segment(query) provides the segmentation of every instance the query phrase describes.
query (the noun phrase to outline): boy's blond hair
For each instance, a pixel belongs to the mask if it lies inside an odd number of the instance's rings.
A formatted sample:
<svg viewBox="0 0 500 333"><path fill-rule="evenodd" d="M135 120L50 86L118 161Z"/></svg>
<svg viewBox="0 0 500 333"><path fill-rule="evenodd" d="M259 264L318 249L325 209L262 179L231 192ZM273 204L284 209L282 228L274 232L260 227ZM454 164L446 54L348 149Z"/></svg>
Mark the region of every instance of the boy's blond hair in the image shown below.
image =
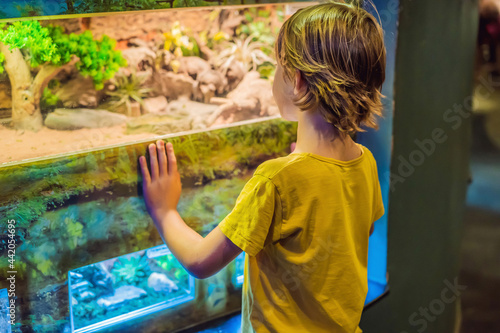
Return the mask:
<svg viewBox="0 0 500 333"><path fill-rule="evenodd" d="M341 132L352 134L362 130L361 125L377 129L376 116L382 115L381 88L385 78L385 65L386 53L383 37L383 31L375 18L358 4L344 2L340 0L315 5L300 9L287 20L280 29L275 46L276 60L284 67L284 79L294 83L295 69L299 70L307 86L306 92L292 101L302 111L318 108L324 118Z"/></svg>

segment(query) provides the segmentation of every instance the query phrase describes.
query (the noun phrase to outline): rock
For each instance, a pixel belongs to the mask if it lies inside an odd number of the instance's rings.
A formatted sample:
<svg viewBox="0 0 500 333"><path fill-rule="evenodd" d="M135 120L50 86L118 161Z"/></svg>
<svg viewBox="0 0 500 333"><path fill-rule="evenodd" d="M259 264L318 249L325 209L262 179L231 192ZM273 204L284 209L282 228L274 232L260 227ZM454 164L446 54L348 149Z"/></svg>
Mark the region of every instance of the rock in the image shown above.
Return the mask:
<svg viewBox="0 0 500 333"><path fill-rule="evenodd" d="M88 78L84 78L79 75L75 78L68 81L55 90L54 93L62 102L65 108L85 107L96 108L99 102L104 97L104 93L101 91L96 91L92 79Z"/></svg>
<svg viewBox="0 0 500 333"><path fill-rule="evenodd" d="M189 119L192 124L192 129L202 129L207 127L207 119L218 110L219 107L216 105L209 104L192 101L184 98L181 98L170 103L167 112L170 114L180 115L187 114Z"/></svg>
<svg viewBox="0 0 500 333"><path fill-rule="evenodd" d="M198 74L197 81L194 86L194 90L193 94L196 99L207 103L211 101L209 100L217 94L222 94L225 89L225 79L221 73L214 70L210 69Z"/></svg>
<svg viewBox="0 0 500 333"><path fill-rule="evenodd" d="M143 112L144 114L149 113L157 114L159 113L163 113L167 111L168 103L166 97L162 96L160 96L156 97L148 98L144 99L144 105Z"/></svg>
<svg viewBox="0 0 500 333"><path fill-rule="evenodd" d="M72 284L71 288L73 292L82 292L88 289L92 285L87 281L85 280L80 282Z"/></svg>
<svg viewBox="0 0 500 333"><path fill-rule="evenodd" d="M245 76L247 72L243 67L240 62L234 61L229 65L225 74L227 82L226 91L231 91L235 89Z"/></svg>
<svg viewBox="0 0 500 333"><path fill-rule="evenodd" d="M179 65L178 73L186 73L192 77L196 80L198 75L204 72L212 69L210 64L205 60L199 57L195 56L188 56L184 57L181 57L179 60L180 67Z"/></svg>
<svg viewBox="0 0 500 333"><path fill-rule="evenodd" d="M63 130L69 130L85 128L98 128L114 126L124 123L127 118L126 116L114 113L104 110L78 109L57 109L53 112L49 113L45 121L45 126L52 129Z"/></svg>
<svg viewBox="0 0 500 333"><path fill-rule="evenodd" d="M272 88L268 80L260 79L260 74L256 71L250 71L245 76L236 89L230 92L227 96L232 102L220 106L218 111L211 116L206 122L208 126L219 124L223 124L273 115L279 113L272 94Z"/></svg>
<svg viewBox="0 0 500 333"><path fill-rule="evenodd" d="M164 274L154 272L149 276L148 281L148 287L152 289L157 292L162 292L169 293L173 291L175 291L179 289L177 285L172 281Z"/></svg>
<svg viewBox="0 0 500 333"><path fill-rule="evenodd" d="M138 70L144 70L145 68L154 66L156 55L151 49L147 47L142 46L140 47L134 47L123 50L122 53L123 57L127 60L129 68L132 68Z"/></svg>
<svg viewBox="0 0 500 333"><path fill-rule="evenodd" d="M232 11L228 10L223 13L228 17L224 17L221 25L220 30L231 36L233 36L237 27L240 27L243 21L245 21L245 17L242 15L237 11Z"/></svg>
<svg viewBox="0 0 500 333"><path fill-rule="evenodd" d="M175 55L171 52L167 50L161 50L160 52L159 50L159 55L160 59L159 63L161 68L164 69L169 69L171 61L175 59Z"/></svg>
<svg viewBox="0 0 500 333"><path fill-rule="evenodd" d="M121 114L131 117L139 117L141 114L141 104L135 101L130 101L129 103L129 107L124 103L119 105L118 107L114 108L114 111Z"/></svg>
<svg viewBox="0 0 500 333"><path fill-rule="evenodd" d="M125 285L120 287L116 289L113 296L104 297L97 299L97 304L102 307L104 307L108 309L112 309L117 307L132 300L140 298L147 296L147 292L140 288L133 286L129 285Z"/></svg>
<svg viewBox="0 0 500 333"><path fill-rule="evenodd" d="M179 98L183 96L189 99L193 93L193 89L195 81L187 74L177 74L163 70L154 72L152 76L146 81L145 86L153 89L152 93L155 96L165 96L169 100L174 100Z"/></svg>
<svg viewBox="0 0 500 333"><path fill-rule="evenodd" d="M82 302L89 302L95 298L95 294L93 292L89 291L85 291L81 293L80 293L77 299L81 300L79 301Z"/></svg>

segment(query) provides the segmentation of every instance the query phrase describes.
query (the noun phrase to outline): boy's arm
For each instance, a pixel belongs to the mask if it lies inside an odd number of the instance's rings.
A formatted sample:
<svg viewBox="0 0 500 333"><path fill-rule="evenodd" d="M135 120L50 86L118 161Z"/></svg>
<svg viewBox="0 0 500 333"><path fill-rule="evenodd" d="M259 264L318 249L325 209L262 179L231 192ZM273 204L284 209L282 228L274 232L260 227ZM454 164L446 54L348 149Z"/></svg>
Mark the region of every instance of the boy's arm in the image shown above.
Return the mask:
<svg viewBox="0 0 500 333"><path fill-rule="evenodd" d="M232 243L222 232L218 226L215 228L204 238L195 231L186 225L177 211L170 211L159 224L155 223L159 233L167 246L174 255L190 274L197 278L201 279L209 277L216 273L237 257L242 251L239 247Z"/></svg>
<svg viewBox="0 0 500 333"><path fill-rule="evenodd" d="M179 200L182 188L177 167L177 163L172 144L168 143L166 147L162 140L158 140L156 145L152 144L149 146L151 170L150 174L144 155L140 156L139 160L143 179L143 194L147 209L154 222L157 229L168 248L184 267L194 276L198 278L206 278L216 273L234 259L242 250L231 242L222 232L218 226L204 238L186 224L179 215L176 208Z"/></svg>

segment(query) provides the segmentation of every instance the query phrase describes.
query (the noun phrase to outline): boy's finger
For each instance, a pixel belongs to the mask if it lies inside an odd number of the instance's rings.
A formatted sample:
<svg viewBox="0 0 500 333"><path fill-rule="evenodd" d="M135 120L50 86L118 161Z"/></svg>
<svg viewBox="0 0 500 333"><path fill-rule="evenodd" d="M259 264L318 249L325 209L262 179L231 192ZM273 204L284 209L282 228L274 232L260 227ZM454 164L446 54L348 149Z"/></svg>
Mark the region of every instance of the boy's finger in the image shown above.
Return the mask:
<svg viewBox="0 0 500 333"><path fill-rule="evenodd" d="M159 170L159 175L162 176L167 174L167 159L165 149L165 145L163 140L158 140L157 143L158 154Z"/></svg>
<svg viewBox="0 0 500 333"><path fill-rule="evenodd" d="M151 174L151 178L152 180L156 180L159 176L158 162L157 158L156 145L154 144L150 144L149 147L150 156Z"/></svg>
<svg viewBox="0 0 500 333"><path fill-rule="evenodd" d="M177 162L172 143L171 144L170 142L166 144L167 149L168 167L168 171L169 175L175 174L178 171L177 166Z"/></svg>
<svg viewBox="0 0 500 333"><path fill-rule="evenodd" d="M151 179L147 165L146 159L144 156L140 156L139 160L140 164L142 177L143 179L143 184L144 182L147 186L148 185L151 183Z"/></svg>

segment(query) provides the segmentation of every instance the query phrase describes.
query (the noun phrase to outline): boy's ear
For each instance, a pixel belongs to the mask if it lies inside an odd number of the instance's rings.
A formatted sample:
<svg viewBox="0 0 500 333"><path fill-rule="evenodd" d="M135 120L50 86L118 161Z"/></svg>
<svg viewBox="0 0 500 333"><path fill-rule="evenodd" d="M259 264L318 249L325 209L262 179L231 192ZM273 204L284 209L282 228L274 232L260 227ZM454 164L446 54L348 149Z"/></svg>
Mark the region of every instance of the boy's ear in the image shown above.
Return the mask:
<svg viewBox="0 0 500 333"><path fill-rule="evenodd" d="M297 69L295 71L295 81L294 94L297 94L305 88L305 80L303 79L302 72Z"/></svg>

